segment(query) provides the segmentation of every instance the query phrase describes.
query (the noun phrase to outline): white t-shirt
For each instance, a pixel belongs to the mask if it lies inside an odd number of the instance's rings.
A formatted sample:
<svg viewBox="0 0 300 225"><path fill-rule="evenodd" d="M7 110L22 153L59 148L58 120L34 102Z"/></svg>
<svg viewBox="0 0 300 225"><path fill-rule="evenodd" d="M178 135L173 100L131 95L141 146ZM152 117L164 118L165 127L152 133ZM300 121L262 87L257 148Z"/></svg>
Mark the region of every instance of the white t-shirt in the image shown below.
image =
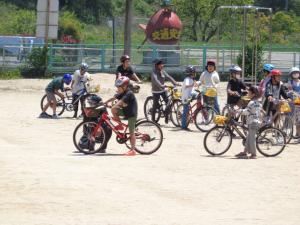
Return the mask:
<svg viewBox="0 0 300 225"><path fill-rule="evenodd" d="M193 86L189 87L186 87L192 85L193 85L194 81L191 77L186 77L183 82L182 87L182 100L184 104L188 99L189 97L190 99L193 90Z"/></svg>
<svg viewBox="0 0 300 225"><path fill-rule="evenodd" d="M218 73L215 71L214 71L211 73L209 73L206 69L201 75L199 79L199 81L203 88L203 92L204 90L205 92L206 88L210 88L212 87L217 88L217 86L220 82L220 79Z"/></svg>
<svg viewBox="0 0 300 225"><path fill-rule="evenodd" d="M72 93L75 94L80 94L80 91L84 89L84 84L88 84L87 83L90 79L90 74L86 72L82 75L80 74L80 70L76 70L74 73L73 77L74 85L73 83Z"/></svg>

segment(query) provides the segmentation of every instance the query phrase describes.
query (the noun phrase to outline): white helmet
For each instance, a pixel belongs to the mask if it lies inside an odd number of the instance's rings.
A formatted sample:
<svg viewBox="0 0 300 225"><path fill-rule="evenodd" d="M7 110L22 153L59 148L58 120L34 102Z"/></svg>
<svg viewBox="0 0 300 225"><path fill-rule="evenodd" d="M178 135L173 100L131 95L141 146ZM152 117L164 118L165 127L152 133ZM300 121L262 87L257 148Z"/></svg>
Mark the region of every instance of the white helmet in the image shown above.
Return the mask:
<svg viewBox="0 0 300 225"><path fill-rule="evenodd" d="M236 72L240 72L243 70L237 65L233 65L229 68L229 72L232 73Z"/></svg>
<svg viewBox="0 0 300 225"><path fill-rule="evenodd" d="M300 74L300 69L297 67L292 67L289 72L289 76L290 75L295 72L299 72Z"/></svg>

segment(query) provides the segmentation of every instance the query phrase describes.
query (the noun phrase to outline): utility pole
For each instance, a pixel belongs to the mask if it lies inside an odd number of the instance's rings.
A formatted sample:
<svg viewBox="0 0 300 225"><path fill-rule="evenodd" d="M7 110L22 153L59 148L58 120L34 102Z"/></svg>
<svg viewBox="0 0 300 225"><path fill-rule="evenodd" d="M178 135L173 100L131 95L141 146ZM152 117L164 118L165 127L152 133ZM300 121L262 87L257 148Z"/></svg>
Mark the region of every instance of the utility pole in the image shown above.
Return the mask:
<svg viewBox="0 0 300 225"><path fill-rule="evenodd" d="M133 0L126 0L125 23L124 41L124 54L130 55L131 51L131 29L132 25L133 9Z"/></svg>
<svg viewBox="0 0 300 225"><path fill-rule="evenodd" d="M285 11L289 11L288 10L289 1L287 0L285 0Z"/></svg>

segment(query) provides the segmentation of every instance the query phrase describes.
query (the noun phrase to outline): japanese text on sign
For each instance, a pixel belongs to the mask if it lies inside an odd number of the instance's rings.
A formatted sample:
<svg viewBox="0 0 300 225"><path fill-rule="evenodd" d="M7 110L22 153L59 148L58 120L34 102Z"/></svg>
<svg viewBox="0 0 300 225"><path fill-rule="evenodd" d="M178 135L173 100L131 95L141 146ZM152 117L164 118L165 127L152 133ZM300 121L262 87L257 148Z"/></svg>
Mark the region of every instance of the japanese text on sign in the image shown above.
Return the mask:
<svg viewBox="0 0 300 225"><path fill-rule="evenodd" d="M151 34L153 41L157 40L161 41L162 40L174 40L174 39L178 40L180 36L180 30L173 28L162 28L164 29L156 30Z"/></svg>

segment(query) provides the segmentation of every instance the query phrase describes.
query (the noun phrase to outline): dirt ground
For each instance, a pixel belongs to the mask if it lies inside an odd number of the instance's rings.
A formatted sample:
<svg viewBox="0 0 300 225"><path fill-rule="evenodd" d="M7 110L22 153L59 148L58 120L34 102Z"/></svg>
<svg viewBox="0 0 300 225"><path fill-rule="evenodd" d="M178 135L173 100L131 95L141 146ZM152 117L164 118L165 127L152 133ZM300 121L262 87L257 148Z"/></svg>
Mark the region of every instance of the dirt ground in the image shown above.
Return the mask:
<svg viewBox="0 0 300 225"><path fill-rule="evenodd" d="M242 149L241 141L235 139L232 147L224 157L210 157L205 151L203 145L204 134L191 127L193 132L182 131L169 125L163 126L164 140L162 147L154 155L129 157L119 155L127 150L125 146L117 144L114 135L109 144L108 154L101 154L85 156L76 152L72 140L73 130L80 120L71 119L72 114L64 112L62 120L37 119L40 112L40 99L44 93L43 89L50 80L18 80L14 81L0 81L0 100L1 104L0 117L0 220L2 225L149 225L248 224L279 224L300 224L300 150L298 145L290 144L282 154L274 158L267 158L260 156L255 160L239 160L232 157ZM100 83L102 88L100 94L105 100L114 93L113 83L114 75L98 74L94 76L94 83ZM150 84L143 84L138 96L140 117L142 117L143 100L150 94ZM221 96L221 103L225 102L225 96ZM222 84L222 94L226 84Z"/></svg>

